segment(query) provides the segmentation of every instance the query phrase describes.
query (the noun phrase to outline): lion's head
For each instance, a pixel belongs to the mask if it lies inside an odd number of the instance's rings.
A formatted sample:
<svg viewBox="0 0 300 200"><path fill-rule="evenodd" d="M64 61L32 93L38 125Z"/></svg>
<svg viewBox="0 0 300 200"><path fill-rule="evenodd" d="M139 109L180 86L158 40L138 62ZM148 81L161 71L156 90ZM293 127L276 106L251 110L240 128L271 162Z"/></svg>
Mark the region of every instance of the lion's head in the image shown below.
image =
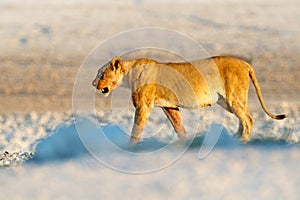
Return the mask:
<svg viewBox="0 0 300 200"><path fill-rule="evenodd" d="M122 79L124 75L124 71L123 64L120 58L119 57L115 57L110 62L99 69L96 77L92 83L92 85L102 92L104 96L108 96L110 92L122 83Z"/></svg>

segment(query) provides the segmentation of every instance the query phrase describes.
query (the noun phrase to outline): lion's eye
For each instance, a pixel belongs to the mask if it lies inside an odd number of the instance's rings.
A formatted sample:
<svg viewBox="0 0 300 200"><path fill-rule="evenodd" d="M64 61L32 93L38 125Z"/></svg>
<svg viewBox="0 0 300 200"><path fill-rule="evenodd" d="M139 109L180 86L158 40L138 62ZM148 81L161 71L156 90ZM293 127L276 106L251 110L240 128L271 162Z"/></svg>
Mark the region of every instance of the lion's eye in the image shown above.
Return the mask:
<svg viewBox="0 0 300 200"><path fill-rule="evenodd" d="M97 78L101 78L100 79L103 77L103 73L101 71L99 74L98 72Z"/></svg>

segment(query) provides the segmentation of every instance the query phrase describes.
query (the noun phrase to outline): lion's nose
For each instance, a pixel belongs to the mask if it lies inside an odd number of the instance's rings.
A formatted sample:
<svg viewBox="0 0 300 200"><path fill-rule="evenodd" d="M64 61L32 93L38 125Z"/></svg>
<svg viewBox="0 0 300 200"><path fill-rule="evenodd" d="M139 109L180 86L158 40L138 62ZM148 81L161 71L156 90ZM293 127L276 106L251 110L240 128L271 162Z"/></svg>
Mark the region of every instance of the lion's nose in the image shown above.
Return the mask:
<svg viewBox="0 0 300 200"><path fill-rule="evenodd" d="M109 91L108 87L106 87L102 89L102 93L105 94L109 92Z"/></svg>

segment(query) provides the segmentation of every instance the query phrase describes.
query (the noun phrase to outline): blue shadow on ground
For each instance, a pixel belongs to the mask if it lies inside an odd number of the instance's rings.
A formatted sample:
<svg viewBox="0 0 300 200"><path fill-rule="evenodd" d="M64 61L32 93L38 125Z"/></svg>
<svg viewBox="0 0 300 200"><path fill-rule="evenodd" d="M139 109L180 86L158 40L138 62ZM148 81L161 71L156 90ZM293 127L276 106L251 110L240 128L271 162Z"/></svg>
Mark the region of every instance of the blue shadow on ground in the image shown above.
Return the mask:
<svg viewBox="0 0 300 200"><path fill-rule="evenodd" d="M33 162L40 163L54 161L61 161L65 160L79 157L88 153L86 149L82 143L76 130L75 124L68 126L61 126L54 132L50 136L39 141L35 149L35 156L28 162Z"/></svg>
<svg viewBox="0 0 300 200"><path fill-rule="evenodd" d="M35 157L27 162L41 163L54 162L59 162L71 159L79 158L82 156L87 156L89 153L83 144L77 132L75 122L70 125L62 124L50 136L39 141L36 146L35 151ZM276 141L270 139L251 141L246 144L240 143L238 138L233 137L229 135L226 129L222 129L222 132L216 144L213 149L221 150L225 149L234 151L237 150L241 150L249 148L255 148L262 149L265 151L277 149L282 149L299 148L299 145L293 145L282 140ZM140 143L134 148L129 147L129 136L125 134L115 125L111 125L100 128L104 130L107 138L113 142L117 146L123 146L123 150L145 152L150 152L161 148L168 144L157 141L154 137L147 140ZM99 137L99 132L91 130L86 130L85 136L85 141L93 144L96 150L103 151L103 143ZM189 147L188 151L199 150L204 140L205 136L199 136L194 138ZM214 124L213 127L219 129L222 125ZM102 153L110 154L109 150Z"/></svg>

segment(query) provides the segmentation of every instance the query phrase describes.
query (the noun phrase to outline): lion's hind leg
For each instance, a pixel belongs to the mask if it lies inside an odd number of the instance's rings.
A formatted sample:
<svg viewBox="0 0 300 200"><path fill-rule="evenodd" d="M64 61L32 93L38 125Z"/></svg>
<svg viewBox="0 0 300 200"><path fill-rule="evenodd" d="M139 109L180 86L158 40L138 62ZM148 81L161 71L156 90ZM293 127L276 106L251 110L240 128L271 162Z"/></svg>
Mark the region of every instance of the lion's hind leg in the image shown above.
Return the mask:
<svg viewBox="0 0 300 200"><path fill-rule="evenodd" d="M180 112L178 108L172 108L164 107L162 108L167 117L171 123L178 136L178 137L180 140L184 139L186 135L186 131L182 123L182 120Z"/></svg>
<svg viewBox="0 0 300 200"><path fill-rule="evenodd" d="M238 131L240 135L241 133L241 141L244 142L248 142L251 134L252 129L254 122L254 120L249 113L249 112L242 109L237 109L235 115L239 118L240 122L239 130Z"/></svg>
<svg viewBox="0 0 300 200"><path fill-rule="evenodd" d="M247 100L245 99L241 102L237 102L229 103L225 98L220 95L219 97L218 104L229 112L235 115L239 120L239 126L238 131L234 134L237 136L242 138L240 139L244 142L247 142L249 139L251 133L252 127L254 123L254 119L251 116L248 110Z"/></svg>
<svg viewBox="0 0 300 200"><path fill-rule="evenodd" d="M234 111L234 114L238 117L239 121L239 128L237 132L237 134L241 136L241 141L244 142L248 142L251 134L253 123L254 125L254 120L251 116L249 112L247 102L245 102L242 104L238 102L236 102L233 107Z"/></svg>
<svg viewBox="0 0 300 200"><path fill-rule="evenodd" d="M219 105L229 112L237 116L235 113L234 109L226 100L223 96L219 95L219 98L217 102ZM239 118L239 126L238 131L233 135L240 137L242 136L243 131L244 127L243 129L243 124Z"/></svg>

